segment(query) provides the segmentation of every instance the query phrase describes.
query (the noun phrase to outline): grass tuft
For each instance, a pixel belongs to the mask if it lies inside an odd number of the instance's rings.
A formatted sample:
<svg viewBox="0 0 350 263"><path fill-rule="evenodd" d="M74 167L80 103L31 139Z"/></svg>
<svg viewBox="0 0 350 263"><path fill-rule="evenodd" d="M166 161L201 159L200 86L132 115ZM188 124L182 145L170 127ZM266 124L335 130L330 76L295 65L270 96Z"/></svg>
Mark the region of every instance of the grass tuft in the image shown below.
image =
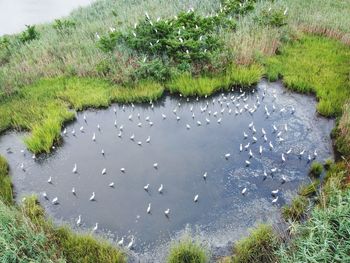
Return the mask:
<svg viewBox="0 0 350 263"><path fill-rule="evenodd" d="M309 172L309 175L316 178L320 177L321 173L322 175L323 169L323 165L320 163L315 161L311 164Z"/></svg>
<svg viewBox="0 0 350 263"><path fill-rule="evenodd" d="M9 168L8 164L6 160L3 156L0 156L0 200L6 204L9 205L13 204L13 197L12 184L11 179L9 175Z"/></svg>
<svg viewBox="0 0 350 263"><path fill-rule="evenodd" d="M234 247L233 263L249 263L251 262L262 263L277 262L277 258L275 255L276 250L278 247L278 237L274 232L271 226L262 224L253 230L252 230L249 236L237 242Z"/></svg>
<svg viewBox="0 0 350 263"><path fill-rule="evenodd" d="M170 249L169 255L167 259L167 263L204 263L209 262L207 253L203 247L197 243L194 242L188 239L179 242L173 245Z"/></svg>
<svg viewBox="0 0 350 263"><path fill-rule="evenodd" d="M307 198L303 196L296 196L289 205L284 205L282 208L282 215L285 220L298 221L300 221L304 216L309 203Z"/></svg>

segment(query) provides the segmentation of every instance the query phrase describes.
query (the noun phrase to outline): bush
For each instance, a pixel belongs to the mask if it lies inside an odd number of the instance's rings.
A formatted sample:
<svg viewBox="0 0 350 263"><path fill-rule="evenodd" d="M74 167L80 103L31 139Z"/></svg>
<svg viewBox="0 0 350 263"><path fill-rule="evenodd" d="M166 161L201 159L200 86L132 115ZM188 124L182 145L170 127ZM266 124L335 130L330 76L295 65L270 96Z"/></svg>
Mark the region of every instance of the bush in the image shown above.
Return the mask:
<svg viewBox="0 0 350 263"><path fill-rule="evenodd" d="M306 197L302 196L296 196L289 205L284 205L282 208L282 214L285 220L299 221L300 220L304 217L306 210L308 206L308 200Z"/></svg>
<svg viewBox="0 0 350 263"><path fill-rule="evenodd" d="M208 262L208 256L206 252L203 247L202 247L198 244L193 242L190 240L185 240L183 241L178 242L180 243L175 244L171 247L169 255L167 259L167 263L204 263Z"/></svg>
<svg viewBox="0 0 350 263"><path fill-rule="evenodd" d="M313 162L311 165L309 172L309 176L310 175L314 177L318 177L322 174L323 170L323 165L321 163L317 162Z"/></svg>
<svg viewBox="0 0 350 263"><path fill-rule="evenodd" d="M39 38L39 33L36 29L34 25L33 26L29 25L26 25L26 30L23 32L22 33L19 38L22 43L30 42L31 41Z"/></svg>
<svg viewBox="0 0 350 263"><path fill-rule="evenodd" d="M163 82L170 78L171 74L169 66L164 64L160 59L156 59L149 61L141 62L135 72L134 75L135 80L149 79L161 82Z"/></svg>
<svg viewBox="0 0 350 263"><path fill-rule="evenodd" d="M263 263L276 262L277 260L275 253L279 245L277 236L274 232L271 226L263 224L252 230L249 236L237 242L234 247L233 263L250 263L252 262L257 263Z"/></svg>

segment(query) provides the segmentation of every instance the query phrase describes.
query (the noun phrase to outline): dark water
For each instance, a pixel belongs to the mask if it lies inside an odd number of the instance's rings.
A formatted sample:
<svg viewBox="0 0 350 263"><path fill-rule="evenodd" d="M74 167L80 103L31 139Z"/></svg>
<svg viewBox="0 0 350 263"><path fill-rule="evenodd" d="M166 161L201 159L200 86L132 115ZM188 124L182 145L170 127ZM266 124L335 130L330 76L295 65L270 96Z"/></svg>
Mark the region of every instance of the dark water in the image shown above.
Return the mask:
<svg viewBox="0 0 350 263"><path fill-rule="evenodd" d="M30 25L52 21L54 19L64 16L68 15L73 9L81 6L85 6L93 2L95 0L0 0L0 35L17 33L25 29L25 25Z"/></svg>
<svg viewBox="0 0 350 263"><path fill-rule="evenodd" d="M21 154L23 135L11 133L0 138L0 153L5 154L9 161L18 199L29 193L37 193L49 214L58 221L69 222L74 228L90 232L96 223L100 223L96 234L106 235L117 241L124 237L124 245L135 237L132 253L143 262L154 262L163 261L169 241L190 233L213 249L217 249L238 238L258 222L277 222L279 217L279 207L289 200L302 182L308 182L307 172L310 164L307 159L309 153L313 159L317 150L317 160L321 161L333 155L329 136L334 121L318 117L315 111L315 102L313 98L288 92L278 83L268 83L263 80L255 89L242 95L239 91L214 96L203 100L187 99L166 96L152 107L148 105L125 106L117 105L105 110L89 111L77 114L77 121L67 126L62 147L58 147L53 154L32 159L32 155L26 151ZM278 201L273 206L271 192L279 188ZM82 219L82 227L75 226L79 214ZM253 109L255 103L257 110L251 114L243 108ZM89 201L92 192L96 192L96 201ZM266 130L267 143L263 140L262 127ZM51 202L57 196L60 204L54 206ZM157 193L161 183L164 187L163 194ZM71 173L75 162L79 173ZM248 126L253 121L256 134ZM170 216L166 218L164 211L170 208ZM298 153L304 149L305 153L300 160ZM277 134L281 131L282 142L278 141ZM151 214L145 211L151 202ZM263 146L263 154L259 154L259 145ZM49 201L42 196L43 191L47 193ZM270 114L266 119L265 104ZM122 138L117 137L122 125ZM286 161L282 162L281 153L285 154ZM71 194L72 187L76 188L76 195ZM248 141L250 145L248 150L243 150ZM144 188L148 183L150 188L147 193ZM199 195L198 202L193 201L195 195ZM46 182L51 175L53 184ZM13 153L5 153L9 146ZM132 134L136 135L134 141L129 138ZM279 129L273 133L273 124ZM244 139L243 132L248 133L248 138ZM207 173L207 180L203 179L203 173ZM154 163L158 163L158 170L153 167ZM270 140L275 148L270 150ZM115 184L114 188L108 186L111 182ZM78 131L82 125L85 132ZM74 128L77 135L70 134ZM258 141L253 144L253 135ZM224 158L227 153L231 155L228 159ZM252 162L247 167L245 160ZM210 124L206 124L206 118L210 119ZM96 141L91 140L95 132ZM249 158L250 149L254 156ZM247 187L245 195L240 194ZM125 173L121 172L120 168L125 168ZM108 172L102 175L103 168ZM267 95L263 98L264 88ZM242 142L243 152L239 149ZM207 105L206 111L200 112ZM164 113L167 119L161 118ZM196 125L199 120L202 126ZM96 129L99 123L101 130ZM105 155L100 154L103 148ZM264 170L268 176L264 178ZM146 142L149 135L151 140ZM25 170L21 169L22 162Z"/></svg>

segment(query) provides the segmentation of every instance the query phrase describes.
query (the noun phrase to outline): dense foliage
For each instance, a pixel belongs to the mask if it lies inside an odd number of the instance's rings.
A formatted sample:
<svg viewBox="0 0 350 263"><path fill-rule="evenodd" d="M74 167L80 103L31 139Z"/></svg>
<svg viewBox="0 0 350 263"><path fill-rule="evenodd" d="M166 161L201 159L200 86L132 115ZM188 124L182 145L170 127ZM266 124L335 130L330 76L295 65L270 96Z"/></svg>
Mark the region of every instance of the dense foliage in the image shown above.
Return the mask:
<svg viewBox="0 0 350 263"><path fill-rule="evenodd" d="M204 263L208 262L208 256L205 249L201 246L199 244L195 243L190 240L183 240L178 243L173 245L170 249L170 252L168 257L167 260L168 263Z"/></svg>

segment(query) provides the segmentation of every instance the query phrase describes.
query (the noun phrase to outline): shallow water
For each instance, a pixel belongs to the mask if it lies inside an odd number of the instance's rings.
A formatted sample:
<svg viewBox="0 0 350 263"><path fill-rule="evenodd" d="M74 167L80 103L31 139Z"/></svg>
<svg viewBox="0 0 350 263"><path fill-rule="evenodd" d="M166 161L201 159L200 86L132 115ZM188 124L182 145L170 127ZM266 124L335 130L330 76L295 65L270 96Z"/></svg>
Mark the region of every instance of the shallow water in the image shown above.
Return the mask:
<svg viewBox="0 0 350 263"><path fill-rule="evenodd" d="M0 0L0 35L17 33L25 29L25 25L31 25L41 23L48 22L60 17L68 15L72 10L76 8L81 6L85 6L90 4L95 0Z"/></svg>
<svg viewBox="0 0 350 263"><path fill-rule="evenodd" d="M153 110L150 105L121 106L116 105L104 110L90 110L77 114L77 121L66 126L67 134L63 136L63 145L47 156L41 156L34 160L29 152L21 153L23 134L10 133L0 138L0 153L5 154L9 161L15 189L19 200L24 194L37 193L49 214L59 222L69 222L74 228L84 231L91 231L95 223L99 223L97 234L107 235L114 240L125 239L125 245L135 236L135 242L131 253L142 262L163 262L169 241L190 233L213 249L214 254L224 254L228 243L237 239L258 222L277 222L279 218L279 207L289 200L301 183L309 181L307 174L309 164L307 156L317 150L317 160L321 161L333 155L329 135L334 123L330 120L318 117L315 111L315 100L311 97L288 92L278 83L269 83L263 80L252 91L243 95L239 92L221 94L199 101L172 96L166 96L154 105ZM273 205L271 191L279 189L277 204ZM243 108L247 104L249 109L256 105L258 110L251 114ZM77 227L75 222L79 214L82 218L83 226ZM54 206L50 201L57 196L60 204ZM240 152L240 145L249 143L249 148ZM278 142L277 134L280 130L284 142ZM267 143L262 137L262 127L266 130ZM96 201L89 201L92 192L96 192ZM255 134L247 125L254 121ZM164 187L163 194L157 193L161 183ZM265 104L271 115L267 118L264 110ZM163 212L170 207L170 216L166 217ZM71 172L76 162L78 170L76 174ZM263 145L263 154L259 154L259 145ZM151 214L145 211L151 202ZM306 150L303 156L299 159L299 151ZM272 125L276 125L279 131L273 132ZM286 161L282 162L281 155L284 151ZM122 125L122 138L117 137ZM45 190L49 200L41 196ZM51 175L53 184L46 182ZM249 149L253 152L253 157L249 158ZM158 170L153 167L153 163L158 163ZM244 139L243 132L248 133L248 138ZM269 146L270 140L274 147L271 151ZM112 182L116 183L114 188L108 186ZM149 192L143 189L149 183ZM198 193L198 202L192 201ZM76 190L76 196L71 191L73 186ZM210 125L206 123L205 117L210 119ZM246 195L240 194L247 187ZM209 104L205 112L200 110ZM100 172L106 167L106 175ZM232 154L229 158L225 158L226 153ZM85 132L78 131L82 125ZM252 162L247 167L245 160ZM96 141L91 140L95 132ZM258 139L253 143L252 135ZM272 168L277 168L277 172L271 172ZM133 133L136 139L129 139ZM10 146L12 154L6 151ZM256 103L259 95L260 106ZM264 169L269 176L264 177ZM202 178L206 171L207 179ZM123 166L125 173L119 171ZM263 98L264 88L267 95ZM292 153L285 154L290 148ZM286 112L279 112L283 107ZM75 136L70 132L75 129ZM164 113L167 119L161 118ZM99 123L101 130L96 129ZM185 128L188 123L191 129ZM100 154L103 148L105 155ZM22 162L25 172L21 169ZM132 120L127 119L132 114ZM149 135L151 140L146 142Z"/></svg>

